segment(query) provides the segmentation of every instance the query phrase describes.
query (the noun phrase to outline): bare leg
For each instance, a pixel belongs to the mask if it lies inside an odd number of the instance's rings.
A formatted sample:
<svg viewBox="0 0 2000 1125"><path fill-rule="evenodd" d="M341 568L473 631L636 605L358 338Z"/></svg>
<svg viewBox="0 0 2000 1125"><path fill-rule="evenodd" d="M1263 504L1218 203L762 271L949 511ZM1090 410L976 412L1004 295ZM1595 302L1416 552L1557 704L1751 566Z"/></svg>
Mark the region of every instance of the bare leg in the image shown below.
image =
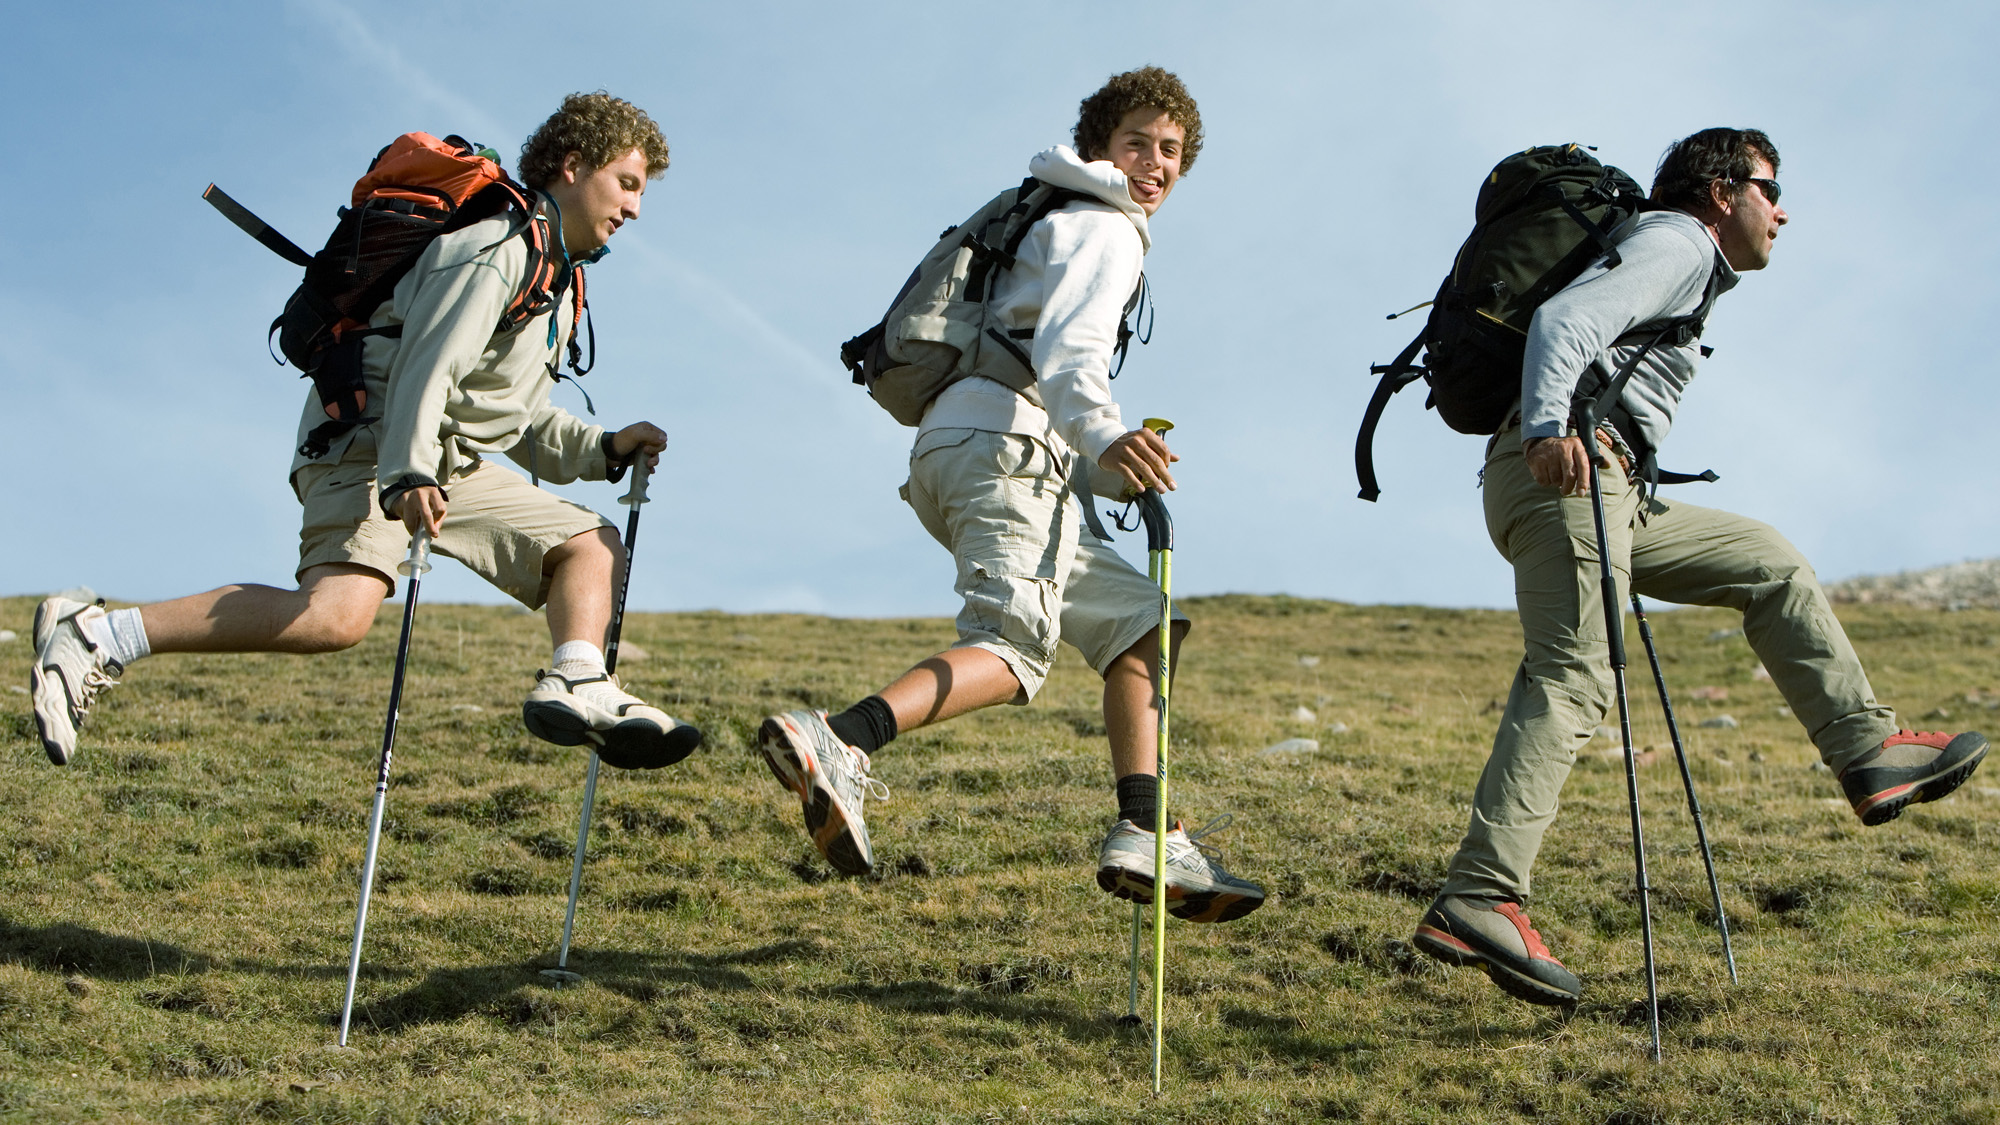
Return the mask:
<svg viewBox="0 0 2000 1125"><path fill-rule="evenodd" d="M1159 642L1155 628L1115 659L1106 671L1103 703L1114 778L1137 774L1151 774L1157 771L1157 751L1158 715L1152 673L1157 661ZM1178 651L1190 624L1179 620L1173 624L1171 668L1178 669Z"/></svg>
<svg viewBox="0 0 2000 1125"><path fill-rule="evenodd" d="M950 649L916 665L879 693L894 713L899 733L940 722L961 714L1010 701L1020 693L1022 686L1002 658L987 650L969 647Z"/></svg>
<svg viewBox="0 0 2000 1125"><path fill-rule="evenodd" d="M321 564L303 572L297 591L259 585L234 585L142 607L141 613L152 652L267 652L309 654L337 651L357 644L372 626L377 608L393 589L390 583L372 569L350 564Z"/></svg>
<svg viewBox="0 0 2000 1125"><path fill-rule="evenodd" d="M614 591L622 576L625 554L613 528L601 528L574 536L547 554L543 571L551 578L547 604L547 621L553 644L559 646L569 641L584 640L602 649L608 644Z"/></svg>

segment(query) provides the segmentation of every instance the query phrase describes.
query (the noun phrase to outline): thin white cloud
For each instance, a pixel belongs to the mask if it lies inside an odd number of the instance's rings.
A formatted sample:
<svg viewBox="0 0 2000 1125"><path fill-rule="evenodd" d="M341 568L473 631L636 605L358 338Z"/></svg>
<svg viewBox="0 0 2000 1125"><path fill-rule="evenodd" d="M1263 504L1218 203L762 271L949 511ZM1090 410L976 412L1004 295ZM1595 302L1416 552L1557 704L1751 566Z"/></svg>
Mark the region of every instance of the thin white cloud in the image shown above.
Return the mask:
<svg viewBox="0 0 2000 1125"><path fill-rule="evenodd" d="M741 325L755 341L785 360L789 370L810 380L815 386L838 385L827 383L828 374L835 371L834 361L820 349L807 348L765 317L755 306L735 295L717 279L676 257L647 243L637 234L625 234L616 242L616 251L631 254L665 277L711 317Z"/></svg>
<svg viewBox="0 0 2000 1125"><path fill-rule="evenodd" d="M491 115L411 61L394 45L378 37L361 15L338 0L290 0L290 8L324 25L358 59L372 65L422 100L429 102L462 127L479 131L481 143L493 143L510 132Z"/></svg>

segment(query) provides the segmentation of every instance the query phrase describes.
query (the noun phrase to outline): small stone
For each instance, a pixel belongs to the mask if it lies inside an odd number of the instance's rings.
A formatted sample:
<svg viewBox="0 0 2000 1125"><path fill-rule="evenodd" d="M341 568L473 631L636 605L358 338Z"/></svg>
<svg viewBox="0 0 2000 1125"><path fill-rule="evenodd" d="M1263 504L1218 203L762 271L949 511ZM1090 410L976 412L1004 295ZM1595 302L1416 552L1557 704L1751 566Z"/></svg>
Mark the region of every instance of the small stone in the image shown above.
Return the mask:
<svg viewBox="0 0 2000 1125"><path fill-rule="evenodd" d="M1599 725L1593 732L1593 738L1600 739L1613 739L1619 737L1619 733L1616 729L1603 725Z"/></svg>
<svg viewBox="0 0 2000 1125"><path fill-rule="evenodd" d="M73 995L80 997L86 997L92 994L93 988L89 979L79 975L71 975L64 980L64 988Z"/></svg>
<svg viewBox="0 0 2000 1125"><path fill-rule="evenodd" d="M618 655L620 665L645 661L651 659L651 654L645 649L634 643L620 640Z"/></svg>
<svg viewBox="0 0 2000 1125"><path fill-rule="evenodd" d="M1699 726L1703 728L1722 729L1737 729L1740 725L1734 717L1728 714L1724 714L1700 721Z"/></svg>
<svg viewBox="0 0 2000 1125"><path fill-rule="evenodd" d="M1346 723L1336 720L1325 727L1326 733L1335 735L1347 733L1350 729Z"/></svg>
<svg viewBox="0 0 2000 1125"><path fill-rule="evenodd" d="M1307 668L1313 668L1318 666L1320 662L1320 658L1315 655L1300 655L1297 659L1298 664L1302 667Z"/></svg>
<svg viewBox="0 0 2000 1125"><path fill-rule="evenodd" d="M1728 700L1729 694L1726 687L1711 685L1703 685L1690 690L1690 698L1701 701L1718 702L1724 702Z"/></svg>
<svg viewBox="0 0 2000 1125"><path fill-rule="evenodd" d="M1307 738L1292 738L1278 742L1260 751L1260 756L1275 756L1298 755L1316 753L1320 747L1318 740Z"/></svg>
<svg viewBox="0 0 2000 1125"><path fill-rule="evenodd" d="M1293 720L1308 723L1317 721L1317 714L1309 708L1301 705L1294 710L1291 716Z"/></svg>
<svg viewBox="0 0 2000 1125"><path fill-rule="evenodd" d="M1775 716L1783 718L1790 717L1794 714L1788 705L1779 705L1774 710Z"/></svg>
<svg viewBox="0 0 2000 1125"><path fill-rule="evenodd" d="M18 639L17 633L12 630L0 629L0 643L10 643Z"/></svg>
<svg viewBox="0 0 2000 1125"><path fill-rule="evenodd" d="M25 695L31 694L28 688L18 685L10 685L10 690L15 693Z"/></svg>
<svg viewBox="0 0 2000 1125"><path fill-rule="evenodd" d="M484 707L480 705L467 703L463 703L454 705L449 709L455 713L479 714L484 712Z"/></svg>
<svg viewBox="0 0 2000 1125"><path fill-rule="evenodd" d="M733 634L730 638L732 642L741 644L756 645L760 643L759 639L756 635L745 632L738 632Z"/></svg>
<svg viewBox="0 0 2000 1125"><path fill-rule="evenodd" d="M1747 756L1752 763L1760 763L1766 760L1765 755L1758 751L1753 751Z"/></svg>
<svg viewBox="0 0 2000 1125"><path fill-rule="evenodd" d="M1707 639L1711 642L1718 642L1728 640L1743 635L1743 630L1739 628L1727 628L1712 631Z"/></svg>
<svg viewBox="0 0 2000 1125"><path fill-rule="evenodd" d="M1831 772L1830 767L1825 763L1821 761L1815 761L1810 764L1809 769L1812 772Z"/></svg>
<svg viewBox="0 0 2000 1125"><path fill-rule="evenodd" d="M1390 628L1397 631L1408 631L1415 628L1415 622L1408 620L1400 620L1393 623Z"/></svg>
<svg viewBox="0 0 2000 1125"><path fill-rule="evenodd" d="M1949 720L1951 717L1951 713L1943 707L1939 707L1932 710L1922 717L1927 720Z"/></svg>
<svg viewBox="0 0 2000 1125"><path fill-rule="evenodd" d="M1753 682L1770 682L1772 678L1767 668L1760 663L1751 671L1751 678Z"/></svg>

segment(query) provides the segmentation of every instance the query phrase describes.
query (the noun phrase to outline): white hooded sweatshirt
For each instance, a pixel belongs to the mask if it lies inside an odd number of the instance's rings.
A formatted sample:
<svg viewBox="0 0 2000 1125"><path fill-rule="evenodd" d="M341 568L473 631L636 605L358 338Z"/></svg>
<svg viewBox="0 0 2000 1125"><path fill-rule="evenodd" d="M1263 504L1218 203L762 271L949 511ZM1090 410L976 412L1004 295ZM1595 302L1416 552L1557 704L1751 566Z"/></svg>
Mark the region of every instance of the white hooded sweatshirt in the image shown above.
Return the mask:
<svg viewBox="0 0 2000 1125"><path fill-rule="evenodd" d="M1028 173L1052 185L1091 194L1096 199L1073 201L1034 224L1019 247L1014 268L998 273L989 310L1011 329L1034 328L1031 355L1044 410L1003 384L980 376L954 382L933 401L920 425L918 437L934 429L965 428L1026 435L1047 442L1062 464L1073 449L1093 467L1111 443L1128 431L1110 392L1111 364L1126 301L1138 285L1150 239L1146 213L1131 197L1126 175L1108 161L1083 162L1071 148L1059 145L1034 156Z"/></svg>

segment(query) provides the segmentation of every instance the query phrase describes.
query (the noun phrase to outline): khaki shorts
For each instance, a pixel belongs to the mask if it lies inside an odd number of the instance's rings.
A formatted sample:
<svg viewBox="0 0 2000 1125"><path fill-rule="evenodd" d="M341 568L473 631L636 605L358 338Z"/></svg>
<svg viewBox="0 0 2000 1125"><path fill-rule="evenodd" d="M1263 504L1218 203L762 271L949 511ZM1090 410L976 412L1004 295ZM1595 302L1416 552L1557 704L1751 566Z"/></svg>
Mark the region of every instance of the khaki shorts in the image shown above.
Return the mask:
<svg viewBox="0 0 2000 1125"><path fill-rule="evenodd" d="M482 460L444 485L450 502L434 550L458 561L531 609L545 603L549 585L543 570L546 554L572 537L614 524L591 510L537 488L519 474ZM400 521L386 519L378 506L374 457L366 453L329 465L310 464L298 470L294 484L303 504L299 572L321 564L352 564L370 568L394 586L397 565L406 559L411 538Z"/></svg>
<svg viewBox="0 0 2000 1125"><path fill-rule="evenodd" d="M1100 674L1160 623L1161 597L1156 585L1104 542L1080 531L1081 508L1047 446L1028 436L971 429L938 429L921 434L912 453L910 478L901 491L931 535L951 550L959 572L955 588L965 603L957 618L960 647L984 648L1003 659L1023 687L1013 702L1023 705L1037 693L1052 666L1057 640L1070 642Z"/></svg>

